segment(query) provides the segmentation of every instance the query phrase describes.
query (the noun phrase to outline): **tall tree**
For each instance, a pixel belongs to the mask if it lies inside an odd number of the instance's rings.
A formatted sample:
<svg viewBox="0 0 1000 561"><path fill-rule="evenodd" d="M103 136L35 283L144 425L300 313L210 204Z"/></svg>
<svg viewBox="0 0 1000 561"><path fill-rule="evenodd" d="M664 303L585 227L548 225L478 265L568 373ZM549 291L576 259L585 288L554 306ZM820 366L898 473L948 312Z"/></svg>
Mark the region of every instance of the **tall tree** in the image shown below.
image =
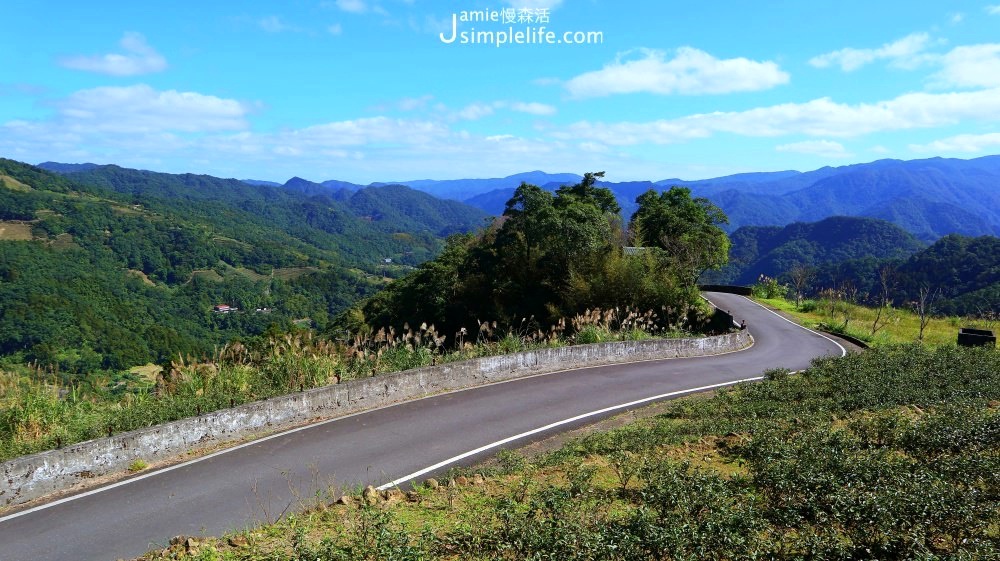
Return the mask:
<svg viewBox="0 0 1000 561"><path fill-rule="evenodd" d="M730 240L720 226L729 222L722 210L703 197L692 198L690 188L673 187L668 191L660 193L652 189L635 199L639 207L631 218L630 228L641 233L643 245L662 248L687 282L696 283L698 278L704 271L724 265L728 260Z"/></svg>
<svg viewBox="0 0 1000 561"><path fill-rule="evenodd" d="M559 204L568 204L573 198L596 205L603 213L619 214L621 210L612 191L606 188L597 186L597 181L605 176L605 172L585 173L580 183L573 185L561 186L556 192Z"/></svg>

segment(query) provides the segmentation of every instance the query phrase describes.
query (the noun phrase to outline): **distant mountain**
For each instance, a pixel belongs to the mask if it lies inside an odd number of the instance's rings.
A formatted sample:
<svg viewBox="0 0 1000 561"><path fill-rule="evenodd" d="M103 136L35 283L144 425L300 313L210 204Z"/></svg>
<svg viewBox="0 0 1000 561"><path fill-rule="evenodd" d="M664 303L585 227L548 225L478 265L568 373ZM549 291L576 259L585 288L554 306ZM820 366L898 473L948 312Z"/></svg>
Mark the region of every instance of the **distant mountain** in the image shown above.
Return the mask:
<svg viewBox="0 0 1000 561"><path fill-rule="evenodd" d="M785 273L797 265L816 267L824 264L864 258L906 258L925 246L911 234L888 222L869 218L847 217L831 217L815 223L794 223L783 227L773 226L745 226L735 231L731 236L730 264L721 271L706 273L704 281L743 284L753 284L761 274L776 277Z"/></svg>
<svg viewBox="0 0 1000 561"><path fill-rule="evenodd" d="M309 196L326 195L330 195L340 189L328 187L322 184L306 180L299 177L292 177L282 185L278 185L291 192L295 192Z"/></svg>
<svg viewBox="0 0 1000 561"><path fill-rule="evenodd" d="M1000 155L968 160L936 158L910 161L886 160L801 172L790 170L773 172L745 173L699 180L665 179L657 181L600 182L615 193L625 220L636 210L635 198L648 189L664 190L675 185L689 187L695 196L708 198L729 216L728 231L733 232L743 226L782 226L796 222L813 222L832 216L857 216L883 219L894 223L928 243L950 233L972 236L1000 234ZM582 180L578 174L534 171L492 179L420 180L372 183L370 187L402 185L445 199L458 200L492 215L499 215L516 188L524 181L550 190ZM336 179L317 183L295 177L285 183L284 188L309 196L324 196L344 201L365 187ZM58 169L77 171L92 169L93 164L57 164L49 162L48 166L65 166ZM273 187L272 183L250 181L253 185Z"/></svg>
<svg viewBox="0 0 1000 561"><path fill-rule="evenodd" d="M276 182L261 180L245 179L240 181L244 183L255 186L260 186L277 187L282 185Z"/></svg>
<svg viewBox="0 0 1000 561"><path fill-rule="evenodd" d="M910 161L884 160L835 168L827 168L754 184L750 186L719 182L690 182L693 192L710 199L727 213L733 230L745 225L782 225L796 221L813 221L835 215L867 216L889 220L928 242L950 233L973 235L1000 234L1000 155L970 160L936 158Z"/></svg>
<svg viewBox="0 0 1000 561"><path fill-rule="evenodd" d="M501 215L505 208L506 203L513 195L515 188L504 188L485 192L464 200L464 203L474 207L480 209L490 215L497 216Z"/></svg>
<svg viewBox="0 0 1000 561"><path fill-rule="evenodd" d="M184 212L210 223L218 230L230 225L234 231L223 235L239 239L241 234L254 232L255 245L281 244L287 248L299 247L305 255L316 255L316 248L334 252L346 264L370 271L387 256L402 264L416 265L432 257L442 246L442 236L459 231L468 231L481 225L484 215L479 210L455 201L443 201L405 187L383 192L391 196L391 202L377 203L387 207L395 205L394 209L383 208L382 220L373 220L371 209L378 206L374 201L382 191L376 190L369 193L364 204L351 205L347 202L355 193L294 177L281 186L251 185L239 180L192 174L167 174L110 165L65 174L76 182L130 196L152 207ZM436 203L441 205L440 217L429 211ZM283 243L278 231L288 237Z"/></svg>
<svg viewBox="0 0 1000 561"><path fill-rule="evenodd" d="M363 188L364 186L347 182L335 180L330 180L319 183L314 182L297 177L293 177L283 184L277 184L277 186L281 186L290 191L301 193L310 196L330 196L338 200L343 200L349 198L351 193Z"/></svg>
<svg viewBox="0 0 1000 561"><path fill-rule="evenodd" d="M635 182L598 182L598 185L610 189L615 195L618 202L622 209L622 215L626 220L634 213L637 208L635 201L638 196L650 189L658 189L654 183L647 181L637 181ZM516 186L486 192L464 200L466 204L476 207L492 215L499 215L503 212L506 202L513 196ZM553 192L564 185L578 183L581 178L577 175L576 178L568 181L555 181L536 185Z"/></svg>
<svg viewBox="0 0 1000 561"><path fill-rule="evenodd" d="M391 231L403 230L412 232L427 231L437 236L446 236L453 233L466 232L485 225L488 214L461 202L449 200L442 200L428 194L403 185L388 185L363 188L355 192L344 201L355 216L371 222L375 227L386 227Z"/></svg>
<svg viewBox="0 0 1000 561"><path fill-rule="evenodd" d="M98 164L90 163L72 164L53 162L44 162L37 165L38 168L58 173L70 173L74 172L85 171L99 167Z"/></svg>
<svg viewBox="0 0 1000 561"><path fill-rule="evenodd" d="M393 184L403 185L429 193L440 198L446 198L458 200L466 200L480 194L499 189L514 189L524 182L535 185L541 186L551 183L577 183L583 178L579 175L568 173L549 174L541 171L534 171L512 175L502 178L477 179L437 180L423 180L403 181L388 183L373 183L372 186L381 186Z"/></svg>
<svg viewBox="0 0 1000 561"><path fill-rule="evenodd" d="M744 173L710 179L696 180L668 179L654 182L658 187L667 188L676 185L681 185L699 189L703 191L737 189L755 192L760 191L773 193L780 192L780 187L776 187L776 184L786 185L793 190L797 187L796 181L802 182L800 176L809 175L798 171L788 170L789 171ZM800 186L809 184L805 183Z"/></svg>
<svg viewBox="0 0 1000 561"><path fill-rule="evenodd" d="M321 185L329 188L341 190L356 191L365 187L365 186L358 184L347 182L345 181L333 180L322 181Z"/></svg>

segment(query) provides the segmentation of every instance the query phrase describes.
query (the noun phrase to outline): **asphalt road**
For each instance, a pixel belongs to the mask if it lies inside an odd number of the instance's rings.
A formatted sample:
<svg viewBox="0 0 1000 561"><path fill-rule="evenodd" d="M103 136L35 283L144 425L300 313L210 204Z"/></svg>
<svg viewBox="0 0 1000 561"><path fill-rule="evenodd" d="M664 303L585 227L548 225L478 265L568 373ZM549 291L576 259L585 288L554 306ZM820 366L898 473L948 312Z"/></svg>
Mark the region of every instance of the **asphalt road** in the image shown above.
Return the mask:
<svg viewBox="0 0 1000 561"><path fill-rule="evenodd" d="M709 292L708 299L746 323L756 343L748 350L711 357L663 360L582 369L533 377L422 399L322 423L137 478L50 506L0 517L0 561L111 561L138 556L153 548L164 547L173 535L216 535L272 520L328 486L383 485L438 465L420 479L459 463L469 464L495 453L498 446L516 447L639 405L638 401L667 399L688 391L758 377L766 368L783 367L795 370L806 367L813 357L843 353L835 342L804 329L739 296Z"/></svg>

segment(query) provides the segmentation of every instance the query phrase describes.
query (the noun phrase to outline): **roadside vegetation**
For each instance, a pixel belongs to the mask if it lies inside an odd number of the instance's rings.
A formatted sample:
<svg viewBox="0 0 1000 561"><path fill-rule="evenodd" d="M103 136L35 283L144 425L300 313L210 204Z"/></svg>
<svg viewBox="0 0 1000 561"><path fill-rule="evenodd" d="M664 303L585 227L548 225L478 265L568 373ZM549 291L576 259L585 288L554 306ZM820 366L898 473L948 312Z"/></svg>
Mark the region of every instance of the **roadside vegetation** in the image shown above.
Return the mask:
<svg viewBox="0 0 1000 561"><path fill-rule="evenodd" d="M692 336L684 324L671 323L664 311L608 310L593 309L560 321L544 330L529 328L527 320L520 327L500 330L495 322L482 322L473 330L460 330L455 341L438 332L433 325L407 326L401 331L390 329L338 340L316 336L308 330L279 334L227 344L207 358L179 357L164 368L153 365L110 376L98 373L65 382L56 370L31 365L0 370L0 460L214 411L240 404L345 381L441 363L509 353L535 348L625 340ZM710 310L704 305L692 317L707 318Z"/></svg>
<svg viewBox="0 0 1000 561"><path fill-rule="evenodd" d="M581 182L552 192L523 183L508 202L503 216L478 233L449 236L442 254L362 302L352 302L373 286L341 269L310 273L322 260L282 263L286 268L255 267L256 260L229 258L253 247L239 228L198 234L213 240L205 255L179 247L170 250L188 261L169 274L133 263L115 266L103 232L84 237L77 206L58 207L70 226L46 234L72 231L77 242L110 260L105 268L148 297L148 305L136 306L133 298L107 303L85 260L77 263L27 245L0 244L0 254L38 263L36 267L15 266L19 260L0 260L0 303L20 300L3 296L30 281L46 290L54 311L60 290L49 286L66 275L61 287L71 285L93 296L64 295L79 304L77 314L35 313L50 304L0 313L0 335L13 354L0 347L0 460L328 384L447 361L514 352L533 347L723 331L730 329L698 296L696 280L701 271L724 264L729 246L722 211L683 188L643 194L626 230L613 192L597 185L603 173L587 173ZM168 247L160 238L176 233L173 220L146 220L142 204L117 212L95 203L82 214L104 213L106 232L130 225L128 241ZM199 287L215 290L210 298L200 294L188 307L199 312L176 315L208 320L214 329L198 345L190 344L181 320L155 321L134 310L160 310L171 303L162 290L179 293ZM145 193L152 184L191 195L192 186L176 176L103 168L88 175L106 190ZM0 159L0 167L60 197L84 184ZM11 218L31 218L46 200L16 199L26 206ZM287 284L271 272L294 270L306 273ZM197 280L201 274L236 280L240 291L220 282ZM55 336L54 322L79 331L79 337ZM151 359L146 344L156 345L152 367L127 369ZM259 193L246 185L226 185L241 192ZM239 302L239 314L218 302ZM134 255L145 255L143 248L125 243ZM125 294L109 281L107 293ZM283 301L284 311L264 306ZM11 198L21 192L6 189L0 193ZM221 259L225 266L203 267ZM288 302L303 303L289 312Z"/></svg>
<svg viewBox="0 0 1000 561"><path fill-rule="evenodd" d="M886 346L840 358L821 358L802 374L770 371L765 381L672 402L665 414L571 442L558 451L531 459L510 451L499 454L494 467L454 470L438 482L418 483L412 492L358 493L335 505L338 490L306 502L307 511L223 539L182 537L145 556L143 560L182 559L241 561L322 561L356 559L650 559L986 559L1000 555L1000 372L1000 353L993 349L910 344Z"/></svg>
<svg viewBox="0 0 1000 561"><path fill-rule="evenodd" d="M856 297L843 290L821 290L812 297L795 299L795 287L781 284L776 280L762 275L753 288L754 299L793 317L804 326L837 334L846 334L873 346L880 346L921 341L929 345L955 345L959 328L967 327L995 330L1000 326L1000 316L993 310L982 311L978 314L962 317L958 316L936 315L930 305L921 313L918 303L914 303L907 307L897 307L887 301L881 306L868 306L858 303Z"/></svg>

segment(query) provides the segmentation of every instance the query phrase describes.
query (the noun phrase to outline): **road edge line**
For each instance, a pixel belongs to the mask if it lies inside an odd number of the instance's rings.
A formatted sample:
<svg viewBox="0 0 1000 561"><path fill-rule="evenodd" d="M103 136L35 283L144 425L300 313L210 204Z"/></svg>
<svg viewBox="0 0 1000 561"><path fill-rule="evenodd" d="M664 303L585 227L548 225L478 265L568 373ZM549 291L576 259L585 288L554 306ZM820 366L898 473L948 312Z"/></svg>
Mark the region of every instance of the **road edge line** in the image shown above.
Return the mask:
<svg viewBox="0 0 1000 561"><path fill-rule="evenodd" d="M700 392L743 383L764 380L763 376L754 377L725 382L683 390L679 390L645 398L593 411L562 420L508 437L452 457L377 487L376 490L385 490L413 480L418 477L472 456L520 439L587 418L654 401L691 393Z"/></svg>

